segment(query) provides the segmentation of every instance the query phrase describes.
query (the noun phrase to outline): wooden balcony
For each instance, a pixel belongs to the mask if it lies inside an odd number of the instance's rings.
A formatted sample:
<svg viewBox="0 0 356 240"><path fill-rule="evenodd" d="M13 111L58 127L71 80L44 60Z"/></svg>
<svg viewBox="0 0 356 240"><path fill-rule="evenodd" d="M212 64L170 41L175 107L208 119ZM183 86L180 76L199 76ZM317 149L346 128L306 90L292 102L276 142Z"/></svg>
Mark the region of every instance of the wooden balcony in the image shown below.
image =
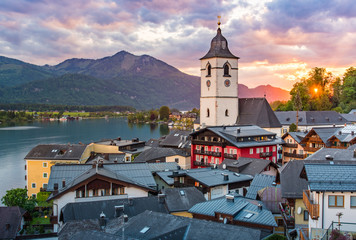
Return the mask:
<svg viewBox="0 0 356 240"><path fill-rule="evenodd" d="M206 155L210 156L221 157L221 152L205 151L198 150L194 150L192 151L196 154Z"/></svg>
<svg viewBox="0 0 356 240"><path fill-rule="evenodd" d="M288 213L285 209L286 205L281 203L279 203L279 210L281 213L283 220L284 223L287 229L291 229L295 228L295 221L294 217L291 216L290 213Z"/></svg>
<svg viewBox="0 0 356 240"><path fill-rule="evenodd" d="M310 194L310 190L304 190L303 193L303 200L304 204L308 210L310 216L313 220L317 220L319 217L319 204L315 204L311 199Z"/></svg>
<svg viewBox="0 0 356 240"><path fill-rule="evenodd" d="M285 146L283 147L293 148L297 148L298 146L298 144L287 143L283 145Z"/></svg>
<svg viewBox="0 0 356 240"><path fill-rule="evenodd" d="M193 160L193 164L196 166L210 167L214 165L206 162L194 161Z"/></svg>
<svg viewBox="0 0 356 240"><path fill-rule="evenodd" d="M260 158L271 157L273 156L273 152L264 152L260 153Z"/></svg>
<svg viewBox="0 0 356 240"><path fill-rule="evenodd" d="M224 153L224 158L233 159L237 159L237 154L232 154Z"/></svg>
<svg viewBox="0 0 356 240"><path fill-rule="evenodd" d="M221 146L225 147L226 145L226 143L224 142L211 141L197 140L192 140L192 143L190 144L195 145L199 145L214 146Z"/></svg>
<svg viewBox="0 0 356 240"><path fill-rule="evenodd" d="M304 150L310 152L315 152L319 150L320 148L321 150L321 147L319 148L306 146L305 148L304 146Z"/></svg>
<svg viewBox="0 0 356 240"><path fill-rule="evenodd" d="M291 153L285 152L282 154L286 157L289 157L303 159L307 157L306 154L301 154Z"/></svg>

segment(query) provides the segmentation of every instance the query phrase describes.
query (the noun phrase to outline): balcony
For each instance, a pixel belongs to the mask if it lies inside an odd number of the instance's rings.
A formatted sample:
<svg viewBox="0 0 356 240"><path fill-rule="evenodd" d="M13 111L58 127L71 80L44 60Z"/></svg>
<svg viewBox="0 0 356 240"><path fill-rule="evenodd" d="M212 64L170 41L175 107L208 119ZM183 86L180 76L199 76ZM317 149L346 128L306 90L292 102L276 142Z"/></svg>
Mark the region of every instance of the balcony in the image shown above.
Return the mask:
<svg viewBox="0 0 356 240"><path fill-rule="evenodd" d="M193 150L193 153L197 154L206 155L210 156L221 157L221 152L205 151L197 150Z"/></svg>
<svg viewBox="0 0 356 240"><path fill-rule="evenodd" d="M286 157L289 157L302 159L306 158L306 154L302 154L292 153L284 152L284 154L282 154Z"/></svg>
<svg viewBox="0 0 356 240"><path fill-rule="evenodd" d="M286 206L285 204L279 203L279 209L281 213L283 220L284 223L287 229L291 229L295 228L295 221L294 217L290 216L290 213L289 213L285 210Z"/></svg>
<svg viewBox="0 0 356 240"><path fill-rule="evenodd" d="M260 153L260 158L271 157L273 156L273 152L264 152Z"/></svg>
<svg viewBox="0 0 356 240"><path fill-rule="evenodd" d="M191 144L194 145L199 145L214 146L221 146L225 147L226 145L226 143L222 142L213 141L197 140L195 139L194 141L193 139Z"/></svg>
<svg viewBox="0 0 356 240"><path fill-rule="evenodd" d="M310 216L313 220L317 220L319 217L319 204L315 204L311 199L310 194L310 190L304 190L303 193L303 200L304 204L308 210Z"/></svg>
<svg viewBox="0 0 356 240"><path fill-rule="evenodd" d="M304 146L304 150L310 152L315 152L322 148L322 147L319 148L306 146L305 148Z"/></svg>
<svg viewBox="0 0 356 240"><path fill-rule="evenodd" d="M224 158L233 159L237 159L237 154L232 154L224 153Z"/></svg>
<svg viewBox="0 0 356 240"><path fill-rule="evenodd" d="M214 165L206 162L194 161L193 162L194 166L197 166L210 167Z"/></svg>
<svg viewBox="0 0 356 240"><path fill-rule="evenodd" d="M297 148L298 146L298 144L287 143L283 145L285 146L283 147L293 148Z"/></svg>

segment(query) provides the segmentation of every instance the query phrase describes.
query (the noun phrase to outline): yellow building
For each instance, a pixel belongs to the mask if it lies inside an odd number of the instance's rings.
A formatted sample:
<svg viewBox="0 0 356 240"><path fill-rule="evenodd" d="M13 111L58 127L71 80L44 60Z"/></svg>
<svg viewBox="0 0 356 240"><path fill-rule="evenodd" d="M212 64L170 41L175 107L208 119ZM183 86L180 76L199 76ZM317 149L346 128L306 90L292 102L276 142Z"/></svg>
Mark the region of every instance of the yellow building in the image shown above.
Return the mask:
<svg viewBox="0 0 356 240"><path fill-rule="evenodd" d="M73 145L67 144L46 144L44 145L38 145L34 148L27 154L25 158L26 164L25 166L26 170L26 174L25 178L29 196L36 196L38 192L42 189L46 189L52 166L57 163L65 164L80 163L84 163L90 157L90 152L86 150L88 145L77 144Z"/></svg>
<svg viewBox="0 0 356 240"><path fill-rule="evenodd" d="M26 172L26 186L28 190L28 196L35 196L42 190L46 190L48 181L50 176L51 168L54 164L85 164L88 159L92 159L99 154L123 154L117 145L113 144L109 140L109 142L92 143L88 145L80 144L44 144L38 145L29 152L25 157L26 165L25 164Z"/></svg>

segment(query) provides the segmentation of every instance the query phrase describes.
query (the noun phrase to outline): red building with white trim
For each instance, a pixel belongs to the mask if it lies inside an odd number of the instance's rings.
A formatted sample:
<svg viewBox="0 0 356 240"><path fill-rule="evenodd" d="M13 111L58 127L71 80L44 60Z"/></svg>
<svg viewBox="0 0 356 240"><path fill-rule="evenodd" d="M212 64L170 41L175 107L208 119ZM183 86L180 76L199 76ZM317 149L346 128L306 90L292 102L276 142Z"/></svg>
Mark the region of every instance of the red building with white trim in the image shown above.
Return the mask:
<svg viewBox="0 0 356 240"><path fill-rule="evenodd" d="M282 143L281 139L276 137L276 134L265 130L255 125L250 125L248 126L220 126L204 128L191 134L191 168L206 167L221 164L224 159L238 159L239 157L256 158L270 160L277 164L277 145Z"/></svg>

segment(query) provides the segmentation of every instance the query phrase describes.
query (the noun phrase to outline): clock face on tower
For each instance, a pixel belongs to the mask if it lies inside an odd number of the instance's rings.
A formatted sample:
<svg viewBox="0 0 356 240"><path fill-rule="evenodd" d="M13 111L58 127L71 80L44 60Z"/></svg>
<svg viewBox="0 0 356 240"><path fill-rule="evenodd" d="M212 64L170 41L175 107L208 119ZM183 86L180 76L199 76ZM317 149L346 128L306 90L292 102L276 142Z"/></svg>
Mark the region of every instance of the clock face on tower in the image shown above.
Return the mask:
<svg viewBox="0 0 356 240"><path fill-rule="evenodd" d="M231 83L230 84L230 80L226 79L224 82L224 85L227 87L229 87Z"/></svg>
<svg viewBox="0 0 356 240"><path fill-rule="evenodd" d="M208 80L206 82L207 87L210 87L211 86L211 82L212 81Z"/></svg>

